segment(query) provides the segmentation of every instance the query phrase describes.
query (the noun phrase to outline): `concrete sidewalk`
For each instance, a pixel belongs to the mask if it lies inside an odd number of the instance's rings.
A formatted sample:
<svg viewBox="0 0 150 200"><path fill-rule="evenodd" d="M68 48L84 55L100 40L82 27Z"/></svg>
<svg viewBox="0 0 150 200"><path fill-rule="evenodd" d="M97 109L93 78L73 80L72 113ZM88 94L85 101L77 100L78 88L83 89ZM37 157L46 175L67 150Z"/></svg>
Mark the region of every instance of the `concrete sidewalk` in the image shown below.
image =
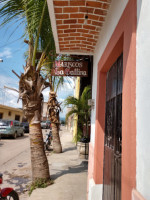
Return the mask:
<svg viewBox="0 0 150 200"><path fill-rule="evenodd" d="M88 161L79 159L75 145L72 142L72 135L71 133L67 131L65 127L61 127L62 130L60 132L61 140L63 151L63 153L59 154L57 154L49 153L48 157L49 165L50 169L51 179L54 180L54 184L46 188L38 189L34 190L29 199L30 200L86 200L87 178L87 171Z"/></svg>

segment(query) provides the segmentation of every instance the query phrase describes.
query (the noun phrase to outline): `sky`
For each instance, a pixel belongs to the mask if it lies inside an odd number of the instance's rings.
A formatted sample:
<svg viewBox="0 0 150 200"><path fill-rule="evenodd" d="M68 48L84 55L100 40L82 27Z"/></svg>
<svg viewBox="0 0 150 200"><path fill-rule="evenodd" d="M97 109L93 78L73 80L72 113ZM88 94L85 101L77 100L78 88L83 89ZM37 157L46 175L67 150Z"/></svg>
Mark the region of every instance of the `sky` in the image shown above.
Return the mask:
<svg viewBox="0 0 150 200"><path fill-rule="evenodd" d="M21 38L24 32L24 27L23 25L18 27L17 29L17 25L13 24L10 24L2 28L0 28L0 59L3 59L3 62L0 62L0 104L1 104L17 108L22 108L22 103L21 99L17 104L18 98L18 93L14 91L4 88L4 86L11 87L17 89L18 89L18 78L12 73L12 69L19 75L24 72L23 71L23 65L25 65L25 61L24 54L27 50L28 49L28 45L23 42L24 38ZM57 95L58 99L59 102L63 102L65 98L70 95L70 96L74 94L74 82L71 78L69 84L68 81L64 83L64 87L61 87L58 91ZM48 99L49 93L49 89L47 89L43 91L44 99L45 103ZM66 112L66 108L62 108L63 112L60 113L60 117L65 117ZM1 20L0 18L0 24L2 21Z"/></svg>

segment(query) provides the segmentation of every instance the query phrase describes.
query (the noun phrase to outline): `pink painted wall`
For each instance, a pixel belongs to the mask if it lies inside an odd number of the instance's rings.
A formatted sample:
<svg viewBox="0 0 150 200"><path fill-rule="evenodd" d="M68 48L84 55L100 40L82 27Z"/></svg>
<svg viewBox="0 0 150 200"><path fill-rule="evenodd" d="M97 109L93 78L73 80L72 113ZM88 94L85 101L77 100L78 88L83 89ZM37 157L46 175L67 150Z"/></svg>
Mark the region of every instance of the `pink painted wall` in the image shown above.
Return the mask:
<svg viewBox="0 0 150 200"><path fill-rule="evenodd" d="M122 200L131 200L132 189L136 187L136 109L135 105L136 95L136 26L137 22L136 17L136 0L130 0L114 32L99 62L98 67L97 95L96 104L97 104L97 108L95 126L96 124L95 135L94 164L94 171L93 176L96 184L103 184L103 163L104 139L105 117L105 102L106 80L106 73L119 56L123 51L123 81L122 120ZM92 175L90 167L91 159L89 162L89 171L90 173L89 177Z"/></svg>

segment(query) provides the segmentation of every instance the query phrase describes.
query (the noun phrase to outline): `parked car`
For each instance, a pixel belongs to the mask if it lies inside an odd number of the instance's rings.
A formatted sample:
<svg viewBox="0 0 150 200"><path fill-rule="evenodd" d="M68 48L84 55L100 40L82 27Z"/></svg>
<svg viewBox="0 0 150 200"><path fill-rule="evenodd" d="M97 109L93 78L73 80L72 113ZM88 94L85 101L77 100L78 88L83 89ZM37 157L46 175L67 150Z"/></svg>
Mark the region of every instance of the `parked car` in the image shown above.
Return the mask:
<svg viewBox="0 0 150 200"><path fill-rule="evenodd" d="M13 120L0 120L0 133L1 137L6 137L4 136L8 137L10 136L14 138L14 139L18 136L22 136L24 135L24 131L22 126L21 126L19 121Z"/></svg>
<svg viewBox="0 0 150 200"><path fill-rule="evenodd" d="M51 123L51 121L47 120L49 121L46 121L47 128L50 129L52 128Z"/></svg>
<svg viewBox="0 0 150 200"><path fill-rule="evenodd" d="M22 122L21 125L23 127L24 133L29 133L29 123L27 122Z"/></svg>
<svg viewBox="0 0 150 200"><path fill-rule="evenodd" d="M51 128L51 123L48 119L47 121L41 121L41 128L43 129L47 129Z"/></svg>

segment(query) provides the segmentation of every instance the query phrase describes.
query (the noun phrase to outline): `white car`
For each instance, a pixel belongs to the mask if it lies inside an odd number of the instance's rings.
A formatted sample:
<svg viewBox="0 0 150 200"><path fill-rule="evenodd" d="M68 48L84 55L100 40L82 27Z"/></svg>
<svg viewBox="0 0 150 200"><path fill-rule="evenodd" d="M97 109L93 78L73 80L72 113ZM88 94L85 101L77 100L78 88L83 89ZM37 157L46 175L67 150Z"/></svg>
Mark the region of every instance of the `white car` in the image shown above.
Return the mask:
<svg viewBox="0 0 150 200"><path fill-rule="evenodd" d="M10 136L14 138L15 140L17 136L24 136L24 131L22 126L21 126L19 121L13 120L0 120L0 133L1 137L6 137L4 136L8 137Z"/></svg>

